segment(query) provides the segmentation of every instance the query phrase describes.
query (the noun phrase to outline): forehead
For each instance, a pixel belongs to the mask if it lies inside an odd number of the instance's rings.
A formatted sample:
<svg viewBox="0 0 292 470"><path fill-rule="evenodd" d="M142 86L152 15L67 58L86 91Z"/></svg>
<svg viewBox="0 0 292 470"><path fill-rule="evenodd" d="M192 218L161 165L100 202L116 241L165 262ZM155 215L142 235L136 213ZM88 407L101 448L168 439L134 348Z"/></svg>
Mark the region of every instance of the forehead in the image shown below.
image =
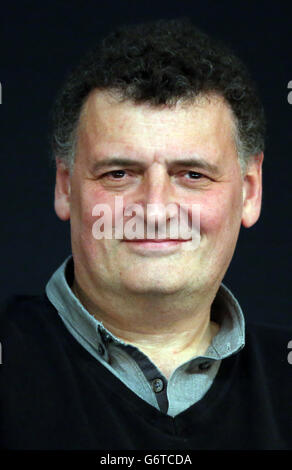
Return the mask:
<svg viewBox="0 0 292 470"><path fill-rule="evenodd" d="M167 157L182 155L186 156L194 151L206 152L217 156L228 147L234 151L234 122L232 112L223 99L217 95L201 97L193 103L178 103L174 106L154 106L147 103L137 104L130 101L121 102L107 93L94 90L87 99L81 113L78 134L78 143L91 154L97 153L101 154L109 152L116 154L125 152L134 154L139 153L163 155L167 153Z"/></svg>

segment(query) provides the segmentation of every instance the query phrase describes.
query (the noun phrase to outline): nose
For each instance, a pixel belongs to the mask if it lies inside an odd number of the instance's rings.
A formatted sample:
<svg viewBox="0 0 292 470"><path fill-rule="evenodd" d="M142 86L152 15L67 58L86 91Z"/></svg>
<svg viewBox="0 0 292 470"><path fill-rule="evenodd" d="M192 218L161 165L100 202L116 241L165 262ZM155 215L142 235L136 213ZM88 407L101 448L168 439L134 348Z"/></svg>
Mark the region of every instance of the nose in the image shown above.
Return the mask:
<svg viewBox="0 0 292 470"><path fill-rule="evenodd" d="M178 206L175 200L169 174L168 174L167 170L162 164L154 163L147 173L144 182L140 201L143 206L144 212L144 222L148 233L164 233L164 226L167 234L171 219L176 217L178 213Z"/></svg>
<svg viewBox="0 0 292 470"><path fill-rule="evenodd" d="M149 204L162 204L166 203L169 196L170 182L170 178L166 169L162 163L154 162L148 169L145 175L144 183L143 188L143 199Z"/></svg>

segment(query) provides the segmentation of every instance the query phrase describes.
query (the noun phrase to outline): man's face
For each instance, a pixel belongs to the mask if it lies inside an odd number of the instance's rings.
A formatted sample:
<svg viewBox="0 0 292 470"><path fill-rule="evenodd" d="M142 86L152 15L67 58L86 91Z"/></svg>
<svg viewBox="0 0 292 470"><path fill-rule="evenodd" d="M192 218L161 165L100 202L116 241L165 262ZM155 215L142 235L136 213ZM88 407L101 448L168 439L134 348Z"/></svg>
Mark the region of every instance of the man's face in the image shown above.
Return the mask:
<svg viewBox="0 0 292 470"><path fill-rule="evenodd" d="M207 292L216 290L222 280L233 255L241 224L249 226L256 222L260 212L261 196L261 159L255 159L246 176L242 176L233 136L231 111L221 98L204 99L195 104L174 107L155 107L145 104L119 103L104 93L94 91L89 96L81 114L74 171L71 177L62 164L58 164L55 207L58 215L64 220L70 218L73 255L76 281L88 293L95 289L107 289L121 294L130 293L153 294ZM105 204L111 209L113 230L118 220L130 220L121 209L115 215L115 196L123 197L123 207L136 203L144 209L146 227L147 205L152 204L187 204L190 208L194 204L200 206L200 245L195 248L182 241L172 246L144 243L130 242L123 239L95 239L92 229L97 217L92 215L93 209L97 204ZM117 158L131 160L131 164L114 164L106 166L107 161ZM190 159L198 160L188 167L181 162ZM168 231L171 217L168 213L165 226Z"/></svg>

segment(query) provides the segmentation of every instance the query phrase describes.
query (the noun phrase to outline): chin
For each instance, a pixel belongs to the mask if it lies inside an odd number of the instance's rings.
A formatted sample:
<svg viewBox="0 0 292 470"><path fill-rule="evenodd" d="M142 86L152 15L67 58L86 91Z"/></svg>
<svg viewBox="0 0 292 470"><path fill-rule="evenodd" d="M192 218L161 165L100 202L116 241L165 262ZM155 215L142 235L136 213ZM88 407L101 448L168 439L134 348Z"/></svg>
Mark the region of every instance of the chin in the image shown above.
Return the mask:
<svg viewBox="0 0 292 470"><path fill-rule="evenodd" d="M171 279L169 275L164 278L160 274L159 276L151 277L151 278L143 276L139 277L137 276L133 279L127 276L127 280L124 284L127 290L133 293L141 294L154 295L163 295L174 294L180 291L184 288L184 283L182 279L179 280Z"/></svg>

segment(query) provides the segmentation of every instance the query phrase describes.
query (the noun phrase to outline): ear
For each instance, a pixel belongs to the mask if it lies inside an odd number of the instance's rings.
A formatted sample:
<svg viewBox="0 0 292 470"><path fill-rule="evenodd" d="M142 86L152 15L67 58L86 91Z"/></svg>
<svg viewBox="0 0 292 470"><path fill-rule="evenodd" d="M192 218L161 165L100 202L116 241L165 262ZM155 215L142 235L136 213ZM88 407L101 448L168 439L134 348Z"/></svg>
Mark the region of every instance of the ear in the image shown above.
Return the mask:
<svg viewBox="0 0 292 470"><path fill-rule="evenodd" d="M61 160L57 159L56 162L57 169L56 172L55 197L55 211L57 215L61 220L65 221L70 218L70 192L71 187L70 178L70 173L69 169Z"/></svg>
<svg viewBox="0 0 292 470"><path fill-rule="evenodd" d="M248 164L245 174L243 178L243 200L242 221L242 225L247 228L250 227L256 223L260 215L262 200L262 165L264 156L262 152L260 154L253 156Z"/></svg>

